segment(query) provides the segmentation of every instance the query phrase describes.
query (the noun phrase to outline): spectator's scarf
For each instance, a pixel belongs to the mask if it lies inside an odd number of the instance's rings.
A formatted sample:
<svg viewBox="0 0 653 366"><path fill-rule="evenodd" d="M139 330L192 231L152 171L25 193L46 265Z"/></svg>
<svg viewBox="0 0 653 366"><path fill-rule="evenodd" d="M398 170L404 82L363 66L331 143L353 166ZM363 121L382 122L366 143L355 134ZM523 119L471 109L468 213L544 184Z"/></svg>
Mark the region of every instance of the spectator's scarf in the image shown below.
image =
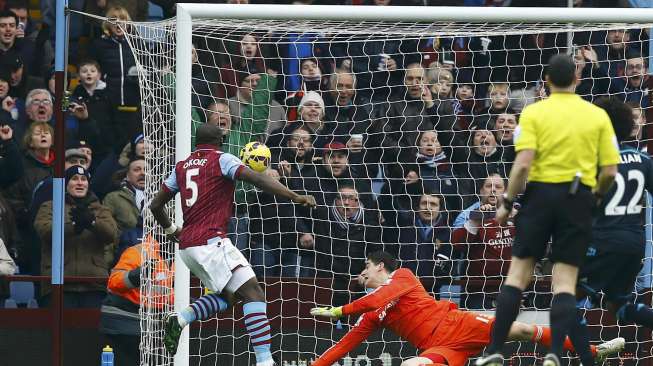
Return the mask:
<svg viewBox="0 0 653 366"><path fill-rule="evenodd" d="M355 216L349 219L341 215L337 209L334 201L334 205L331 207L331 211L336 220L337 224L344 230L349 230L351 225L361 224L363 219L363 214L364 208L362 203L359 203L360 207Z"/></svg>
<svg viewBox="0 0 653 366"><path fill-rule="evenodd" d="M135 187L125 180L124 182L123 180L123 186L129 189L134 195L134 200L139 211L142 216L145 200L145 195L144 191Z"/></svg>
<svg viewBox="0 0 653 366"><path fill-rule="evenodd" d="M428 155L424 155L418 152L416 156L416 160L418 164L423 164L431 168L436 169L439 171L443 171L448 170L449 166L448 162L448 158L445 152L441 151L439 154L432 156Z"/></svg>

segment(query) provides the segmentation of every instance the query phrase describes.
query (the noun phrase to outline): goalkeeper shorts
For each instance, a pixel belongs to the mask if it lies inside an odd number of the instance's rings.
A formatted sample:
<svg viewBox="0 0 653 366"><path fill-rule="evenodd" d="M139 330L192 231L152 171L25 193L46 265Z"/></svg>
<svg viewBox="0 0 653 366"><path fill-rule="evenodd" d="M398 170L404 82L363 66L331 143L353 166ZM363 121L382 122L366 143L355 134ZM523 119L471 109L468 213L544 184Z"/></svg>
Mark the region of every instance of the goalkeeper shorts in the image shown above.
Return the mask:
<svg viewBox="0 0 653 366"><path fill-rule="evenodd" d="M243 255L232 243L228 238L216 238L208 241L209 244L187 248L180 251L180 257L192 273L200 279L205 287L216 293L222 293L224 290L230 293L234 293L246 282L250 279L256 277L248 261Z"/></svg>

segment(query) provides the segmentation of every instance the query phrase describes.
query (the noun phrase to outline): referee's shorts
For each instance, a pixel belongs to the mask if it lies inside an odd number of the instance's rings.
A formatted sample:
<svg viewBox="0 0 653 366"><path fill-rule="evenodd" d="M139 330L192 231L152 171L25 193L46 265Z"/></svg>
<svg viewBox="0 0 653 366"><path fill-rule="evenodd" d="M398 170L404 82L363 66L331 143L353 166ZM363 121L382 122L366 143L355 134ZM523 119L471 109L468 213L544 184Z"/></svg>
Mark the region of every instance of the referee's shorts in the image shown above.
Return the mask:
<svg viewBox="0 0 653 366"><path fill-rule="evenodd" d="M551 238L552 244L549 259L553 262L560 262L576 266L581 266L592 236L592 213L595 203L595 199L589 187L581 184L574 195L569 194L570 183L552 183L530 182L527 186L521 202L521 208L515 218L516 233L512 249L512 255L519 258L531 258L540 259L546 254L547 244Z"/></svg>

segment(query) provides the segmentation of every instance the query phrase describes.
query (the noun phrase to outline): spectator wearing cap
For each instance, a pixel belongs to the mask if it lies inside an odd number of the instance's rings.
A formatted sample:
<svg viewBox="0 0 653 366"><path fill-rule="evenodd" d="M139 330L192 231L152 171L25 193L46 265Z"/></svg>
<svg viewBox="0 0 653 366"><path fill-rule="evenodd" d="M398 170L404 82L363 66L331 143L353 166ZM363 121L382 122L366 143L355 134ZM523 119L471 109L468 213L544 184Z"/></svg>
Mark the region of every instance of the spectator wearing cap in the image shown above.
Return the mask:
<svg viewBox="0 0 653 366"><path fill-rule="evenodd" d="M66 192L65 196L64 237L66 244L63 261L67 264L64 269L64 276L92 276L103 277L108 275L114 247L118 237L118 229L109 209L101 204L97 198L89 189L90 172L81 166L72 166L65 171ZM64 307L71 308L100 308L102 301L106 294L104 286L98 283L67 283L64 287ZM43 275L51 275L52 249L52 200L42 204L38 212L34 223L34 227L43 244L41 249L42 257L41 267ZM44 296L43 303L47 306L50 302L50 287L44 287L42 292Z"/></svg>
<svg viewBox="0 0 653 366"><path fill-rule="evenodd" d="M39 209L43 203L52 199L53 193L53 176L48 176L37 183L33 191L32 200L28 210L29 212L30 222L33 222ZM80 148L72 147L65 150L64 171L75 165L81 166L88 170L90 165L90 162L87 154Z"/></svg>
<svg viewBox="0 0 653 366"><path fill-rule="evenodd" d="M14 53L14 55L20 55L21 60L34 60L34 43L25 37L18 38L18 27L20 20L16 14L9 10L2 10L0 13L0 56L3 56L8 53Z"/></svg>
<svg viewBox="0 0 653 366"><path fill-rule="evenodd" d="M42 79L29 74L26 69L24 64L24 60L21 55L13 51L9 51L2 55L0 67L10 72L10 95L15 98L25 99L29 91L39 88L43 88L45 85Z"/></svg>
<svg viewBox="0 0 653 366"><path fill-rule="evenodd" d="M297 128L302 126L310 130L313 137L313 147L319 149L329 142L332 138L324 122L324 116L325 104L320 94L314 91L307 91L304 95L298 107L299 118L298 122L288 123L282 128L273 131L267 139L266 143L272 150L275 155L278 155L278 150L287 144L287 140L292 132Z"/></svg>
<svg viewBox="0 0 653 366"><path fill-rule="evenodd" d="M119 172L117 177L121 178L120 184L120 188L107 194L102 203L109 208L118 226L119 232L119 238L117 256L126 248L138 243L143 237L143 211L145 200L145 159L138 158L131 161L125 170Z"/></svg>
<svg viewBox="0 0 653 366"><path fill-rule="evenodd" d="M340 182L347 180L353 180L356 189L365 207L377 209L378 205L371 189L371 181L360 173L354 170L349 163L348 152L346 145L341 142L336 141L328 144L322 149L322 159L321 164L317 164L317 176L305 178L305 190L310 194L314 195L318 204L326 204L332 202L335 194L338 190Z"/></svg>
<svg viewBox="0 0 653 366"><path fill-rule="evenodd" d="M299 66L299 76L300 84L297 90L290 89L284 103L287 109L287 117L288 121L295 121L299 118L298 111L298 107L301 101L308 91L314 91L321 95L323 90L326 90L327 88L323 81L322 74L319 61L313 57L301 59Z"/></svg>
<svg viewBox="0 0 653 366"><path fill-rule="evenodd" d="M130 138L142 132L142 122L140 114L140 95L135 58L122 29L116 24L106 21L103 25L103 35L98 39L94 40L89 51L90 57L99 62L103 78L106 83L106 92L115 112L115 120L118 124L117 129L124 132L117 144L120 145L128 142ZM107 18L115 18L121 21L131 21L131 16L124 7L115 6L109 8L106 13Z"/></svg>
<svg viewBox="0 0 653 366"><path fill-rule="evenodd" d="M282 127L285 123L285 111L279 103L272 99L272 94L275 89L276 91L277 81L276 75L265 73L260 71L253 66L237 71L238 92L233 98L229 99L229 107L235 128L245 134L246 141L255 141L253 140L265 141L269 133Z"/></svg>
<svg viewBox="0 0 653 366"><path fill-rule="evenodd" d="M23 167L20 149L13 136L13 129L8 125L0 125L0 171L3 171L0 175L0 191L10 186L22 177L23 173Z"/></svg>

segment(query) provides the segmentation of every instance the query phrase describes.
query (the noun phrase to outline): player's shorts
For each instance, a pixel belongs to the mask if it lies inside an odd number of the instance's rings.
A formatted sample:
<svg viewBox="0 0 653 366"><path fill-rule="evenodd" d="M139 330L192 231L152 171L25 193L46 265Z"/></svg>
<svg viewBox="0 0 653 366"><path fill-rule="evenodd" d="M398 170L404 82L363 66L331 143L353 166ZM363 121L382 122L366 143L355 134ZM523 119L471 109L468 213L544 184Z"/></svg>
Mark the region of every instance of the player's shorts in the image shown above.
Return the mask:
<svg viewBox="0 0 653 366"><path fill-rule="evenodd" d="M477 313L457 310L451 310L446 316L444 320L440 323L431 337L430 346L421 353L418 357L424 357L436 362L438 354L446 359L449 366L462 366L466 365L469 358L478 354L490 343L491 330L494 323L494 317Z"/></svg>
<svg viewBox="0 0 653 366"><path fill-rule="evenodd" d="M643 265L641 255L621 253L594 251L594 248L590 248L579 273L578 287L590 295L600 291L604 292L607 300L616 304L622 304L631 300L635 282L638 275Z"/></svg>
<svg viewBox="0 0 653 366"><path fill-rule="evenodd" d="M581 184L575 195L569 195L569 189L570 183L555 184L551 183L529 182L521 202L521 207L515 219L516 232L512 248L512 255L519 258L534 258L539 261L545 254L548 242L552 238L552 245L549 259L553 262L560 262L576 266L581 266L592 235L592 211L595 204L595 200L589 187Z"/></svg>
<svg viewBox="0 0 653 366"><path fill-rule="evenodd" d="M222 293L224 290L230 293L234 293L237 290L246 282L255 276L248 261L243 255L232 243L228 238L217 238L210 239L206 245L189 247L180 251L180 256L191 272L201 280L204 286L216 293Z"/></svg>

